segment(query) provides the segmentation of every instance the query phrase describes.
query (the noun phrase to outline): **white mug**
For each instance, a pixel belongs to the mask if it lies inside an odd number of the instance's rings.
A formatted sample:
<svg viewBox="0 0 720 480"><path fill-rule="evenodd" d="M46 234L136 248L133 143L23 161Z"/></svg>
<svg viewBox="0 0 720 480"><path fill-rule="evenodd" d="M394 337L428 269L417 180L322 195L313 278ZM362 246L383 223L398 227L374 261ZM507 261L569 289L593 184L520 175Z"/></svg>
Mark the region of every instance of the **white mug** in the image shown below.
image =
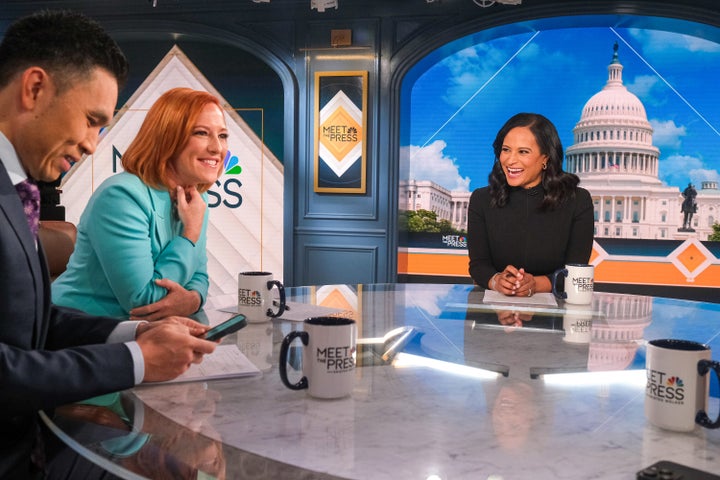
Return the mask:
<svg viewBox="0 0 720 480"><path fill-rule="evenodd" d="M311 396L324 399L345 397L351 394L355 384L356 340L357 334L355 320L339 317L315 317L304 320L304 331L291 331L284 339L281 346L279 364L279 371L282 382L289 388L295 390L307 389ZM300 338L303 346L302 363L303 376L298 383L291 383L288 378L287 369L289 347L295 338Z"/></svg>
<svg viewBox="0 0 720 480"><path fill-rule="evenodd" d="M259 271L239 272L238 279L238 312L245 315L249 323L259 323L268 321L272 318L280 316L286 310L285 291L281 282L273 279L272 273ZM278 311L273 310L273 301L272 290L275 286L279 293Z"/></svg>
<svg viewBox="0 0 720 480"><path fill-rule="evenodd" d="M594 284L594 266L587 264L567 264L565 267L554 272L551 279L553 294L560 299L564 299L567 303L583 305L592 303ZM565 277L564 288L564 292L559 292L557 288L557 283L559 279Z"/></svg>
<svg viewBox="0 0 720 480"><path fill-rule="evenodd" d="M677 431L692 431L697 424L707 428L720 428L720 416L713 422L706 413L709 394L709 370L713 368L720 381L720 362L712 361L710 348L703 344L685 340L661 339L649 341L647 346L646 367L647 379L645 401L645 414L650 423L665 429Z"/></svg>

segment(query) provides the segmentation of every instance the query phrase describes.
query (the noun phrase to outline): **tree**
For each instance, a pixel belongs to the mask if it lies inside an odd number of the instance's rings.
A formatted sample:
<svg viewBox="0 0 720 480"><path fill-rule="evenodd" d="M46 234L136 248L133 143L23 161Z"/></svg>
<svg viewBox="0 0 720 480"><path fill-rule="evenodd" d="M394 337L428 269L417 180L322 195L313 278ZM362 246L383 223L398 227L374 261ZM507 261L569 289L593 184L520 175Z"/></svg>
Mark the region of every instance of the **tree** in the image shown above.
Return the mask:
<svg viewBox="0 0 720 480"><path fill-rule="evenodd" d="M402 212L400 218L400 229L409 232L423 232L449 234L460 234L465 233L454 228L449 220L444 219L438 220L437 213L428 210L420 209L416 211L411 210Z"/></svg>
<svg viewBox="0 0 720 480"><path fill-rule="evenodd" d="M708 237L708 241L719 241L720 243L720 224L716 222L712 225L713 231L713 233Z"/></svg>
<svg viewBox="0 0 720 480"><path fill-rule="evenodd" d="M416 211L410 211L406 212L408 221L407 223L409 232L439 232L440 230L437 224L437 213L430 211L421 209Z"/></svg>

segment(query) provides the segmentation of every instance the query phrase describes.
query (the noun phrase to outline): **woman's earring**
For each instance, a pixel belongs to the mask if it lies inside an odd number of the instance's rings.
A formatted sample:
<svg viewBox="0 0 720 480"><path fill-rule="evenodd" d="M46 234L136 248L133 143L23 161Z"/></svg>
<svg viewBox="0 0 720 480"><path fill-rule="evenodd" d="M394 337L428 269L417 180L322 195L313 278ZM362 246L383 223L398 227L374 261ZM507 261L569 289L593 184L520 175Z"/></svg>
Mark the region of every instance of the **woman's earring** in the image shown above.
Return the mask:
<svg viewBox="0 0 720 480"><path fill-rule="evenodd" d="M545 170L547 169L547 163L543 163L543 165L542 169Z"/></svg>

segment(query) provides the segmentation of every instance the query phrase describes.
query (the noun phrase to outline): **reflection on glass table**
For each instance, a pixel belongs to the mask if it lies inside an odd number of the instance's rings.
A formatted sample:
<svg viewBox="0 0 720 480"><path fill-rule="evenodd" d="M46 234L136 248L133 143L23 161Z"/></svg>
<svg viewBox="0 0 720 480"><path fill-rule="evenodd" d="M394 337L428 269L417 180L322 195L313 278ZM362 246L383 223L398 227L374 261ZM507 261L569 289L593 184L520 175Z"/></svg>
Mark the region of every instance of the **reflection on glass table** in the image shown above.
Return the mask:
<svg viewBox="0 0 720 480"><path fill-rule="evenodd" d="M301 321L279 318L251 330L252 324L222 341L235 344L263 372L260 376L167 386L143 386L121 393L151 412L154 421L141 429L159 446L161 438L188 438L206 452L221 444L222 456L213 459L225 472L204 468L205 474L230 478L440 478L590 478L624 479L659 460L671 460L707 471L720 471L720 430L698 430L688 435L668 432L646 423L643 410L646 341L658 338L682 338L709 344L716 360L720 355L720 305L644 296L597 293L587 309L563 304L535 306L485 303L483 290L467 285L409 284L377 284L369 285L331 285L287 288L288 301L335 309L337 314L355 319L358 329L356 383L351 397L322 401L286 388L280 380L277 365L280 341L291 331L304 328ZM102 449L102 440L83 435L85 420L72 420L62 408L50 422L77 446L98 456L123 476L145 475L135 459L119 458ZM232 315L224 309L232 306L233 294L208 300L207 322L215 324ZM200 461L179 446L162 446L186 466ZM213 410L196 409L198 398L214 398ZM719 409L717 387L711 384L711 413ZM288 370L301 367L298 355L289 363Z"/></svg>

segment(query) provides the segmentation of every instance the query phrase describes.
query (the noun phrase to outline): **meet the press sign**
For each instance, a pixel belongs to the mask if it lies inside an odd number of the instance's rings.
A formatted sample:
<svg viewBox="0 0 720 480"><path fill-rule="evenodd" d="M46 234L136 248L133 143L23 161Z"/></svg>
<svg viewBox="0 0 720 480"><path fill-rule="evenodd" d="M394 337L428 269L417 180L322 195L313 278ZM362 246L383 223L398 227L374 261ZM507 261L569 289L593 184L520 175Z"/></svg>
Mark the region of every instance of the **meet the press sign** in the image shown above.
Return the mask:
<svg viewBox="0 0 720 480"><path fill-rule="evenodd" d="M316 358L319 363L325 363L325 370L330 373L341 373L352 369L355 367L354 348L350 346L341 346L337 347L333 347L317 348L317 353Z"/></svg>

